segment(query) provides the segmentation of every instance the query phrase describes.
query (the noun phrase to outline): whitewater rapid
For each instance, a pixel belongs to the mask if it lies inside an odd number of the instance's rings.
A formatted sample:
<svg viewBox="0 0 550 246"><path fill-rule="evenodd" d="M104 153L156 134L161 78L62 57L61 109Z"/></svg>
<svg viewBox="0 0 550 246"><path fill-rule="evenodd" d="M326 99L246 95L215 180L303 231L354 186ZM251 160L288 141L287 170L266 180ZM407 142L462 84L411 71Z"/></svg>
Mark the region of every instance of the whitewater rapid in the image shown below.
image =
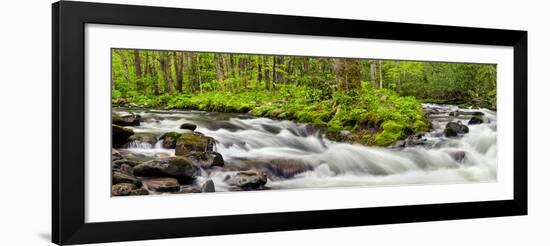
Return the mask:
<svg viewBox="0 0 550 246"><path fill-rule="evenodd" d="M135 132L153 133L158 136L171 131L180 131L179 126L183 123L192 123L198 125L196 130L217 140L216 151L221 153L227 165L247 165L246 160L286 159L297 160L310 166L311 170L298 174L291 178L270 178L266 186L273 189L317 188L334 187L425 184L437 184L496 181L497 166L497 129L496 112L488 109L459 109L463 112L483 111L485 123L469 126L469 134L449 139L442 134L445 124L450 121L461 121L466 125L471 116L463 115L453 117L448 114L459 110L457 106L449 105L423 104L429 119L433 125L433 129L424 135L425 145L399 148L395 147L372 147L356 144L335 142L328 139L322 132L307 124L261 118L254 118L246 115L192 111L160 110L140 110L114 109L119 114L133 113L141 115L144 122L139 126L133 128ZM163 149L160 142L152 146L130 146L126 151L150 157L175 156L174 149ZM205 173L199 179L213 179L217 192L229 189L223 180L231 171L220 169ZM465 155L462 159L453 158L457 153Z"/></svg>

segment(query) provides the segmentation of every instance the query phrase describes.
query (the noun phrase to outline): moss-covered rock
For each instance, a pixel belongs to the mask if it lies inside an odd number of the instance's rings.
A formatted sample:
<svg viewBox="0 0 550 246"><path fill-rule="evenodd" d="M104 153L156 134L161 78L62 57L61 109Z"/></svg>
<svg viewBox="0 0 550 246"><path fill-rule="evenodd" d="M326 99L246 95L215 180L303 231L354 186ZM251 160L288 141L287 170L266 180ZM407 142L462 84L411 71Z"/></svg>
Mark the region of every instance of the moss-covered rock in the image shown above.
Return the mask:
<svg viewBox="0 0 550 246"><path fill-rule="evenodd" d="M407 126L394 121L389 121L382 124L382 131L376 134L374 138L373 144L379 146L387 146L392 144L402 139L406 138L408 131L410 134L410 129L407 129Z"/></svg>
<svg viewBox="0 0 550 246"><path fill-rule="evenodd" d="M192 152L208 152L213 151L214 139L210 137L204 136L203 134L196 132L186 132L181 135L177 140L175 150L176 150L175 154L179 156L185 156Z"/></svg>
<svg viewBox="0 0 550 246"><path fill-rule="evenodd" d="M129 128L122 127L118 125L113 124L112 127L112 143L113 147L118 148L123 146L128 140L128 138L134 134L133 130Z"/></svg>
<svg viewBox="0 0 550 246"><path fill-rule="evenodd" d="M204 168L210 168L215 166L219 166L220 167L224 165L224 160L221 154L220 154L216 152L211 151L207 152L191 152L185 155L184 157L185 157L192 161L195 166L198 166Z"/></svg>
<svg viewBox="0 0 550 246"><path fill-rule="evenodd" d="M163 140L162 145L163 148L169 149L173 149L176 147L177 139L182 135L181 133L173 132L169 132L164 134L160 137L160 140Z"/></svg>

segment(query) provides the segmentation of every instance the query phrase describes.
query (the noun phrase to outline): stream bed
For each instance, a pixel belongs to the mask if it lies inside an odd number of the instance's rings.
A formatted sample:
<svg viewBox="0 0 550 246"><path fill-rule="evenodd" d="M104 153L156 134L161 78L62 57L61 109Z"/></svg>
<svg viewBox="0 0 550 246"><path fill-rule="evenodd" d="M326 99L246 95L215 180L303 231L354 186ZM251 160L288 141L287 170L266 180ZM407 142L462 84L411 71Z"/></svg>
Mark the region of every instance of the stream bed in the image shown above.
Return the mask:
<svg viewBox="0 0 550 246"><path fill-rule="evenodd" d="M301 124L290 121L251 117L245 114L239 114L191 111L113 108L113 113L120 115L139 115L141 119L139 126L125 126L137 133L148 133L156 136L158 141L154 143L135 141L116 149L121 155L145 162L151 160L176 156L176 150L163 147L162 135L168 132L187 132L179 127L185 123L196 125L196 131L214 139L213 150L223 157L224 165L211 168L201 168L193 181L185 185L181 185L180 192L190 187L199 187L208 181L212 183L216 192L239 190L229 180L240 172L248 170L262 170L267 180L262 189L288 189L391 185L396 186L416 184L439 184L495 181L497 170L497 137L496 112L486 109L461 109L453 105L422 104L432 125L432 130L399 142L389 147L373 147L350 143L335 142L328 139L322 130L307 124ZM447 122L459 122L469 127L469 132L453 137L445 137L444 130ZM482 116L484 122L477 124L468 124L474 113ZM150 193L164 193L143 185Z"/></svg>

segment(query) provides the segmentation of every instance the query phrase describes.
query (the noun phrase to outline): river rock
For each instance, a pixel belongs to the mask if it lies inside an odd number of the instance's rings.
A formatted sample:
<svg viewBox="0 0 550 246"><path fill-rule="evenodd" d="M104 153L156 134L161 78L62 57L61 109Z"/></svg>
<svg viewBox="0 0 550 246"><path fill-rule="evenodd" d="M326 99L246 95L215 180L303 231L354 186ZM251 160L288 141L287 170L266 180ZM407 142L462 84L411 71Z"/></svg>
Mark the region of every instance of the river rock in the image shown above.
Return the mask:
<svg viewBox="0 0 550 246"><path fill-rule="evenodd" d="M180 125L180 129L184 129L188 130L193 131L198 127L194 124L190 123L182 123L184 124Z"/></svg>
<svg viewBox="0 0 550 246"><path fill-rule="evenodd" d="M474 115L468 122L468 125L471 125L480 124L484 122L483 116L478 115Z"/></svg>
<svg viewBox="0 0 550 246"><path fill-rule="evenodd" d="M203 168L210 168L215 166L219 166L220 167L224 165L224 160L221 154L220 154L216 152L210 151L208 152L194 152L188 153L188 154L184 156L186 157L192 161L194 165L199 166Z"/></svg>
<svg viewBox="0 0 550 246"><path fill-rule="evenodd" d="M469 132L469 128L465 125L464 125L459 121L457 122L450 122L446 124L444 131L444 135L447 137L451 137L458 136L458 134L464 134Z"/></svg>
<svg viewBox="0 0 550 246"><path fill-rule="evenodd" d="M176 146L177 140L181 135L181 133L173 132L169 132L164 134L163 134L160 139L163 140L162 145L163 148L170 149L174 149Z"/></svg>
<svg viewBox="0 0 550 246"><path fill-rule="evenodd" d="M140 180L133 176L119 171L114 171L112 174L112 184L127 183L129 183L134 185L137 187L141 187L142 182Z"/></svg>
<svg viewBox="0 0 550 246"><path fill-rule="evenodd" d="M174 192L174 193L179 194L196 193L200 193L202 192L201 187L193 186L182 186L180 190L178 192Z"/></svg>
<svg viewBox="0 0 550 246"><path fill-rule="evenodd" d="M211 192L215 192L215 186L214 182L210 179L209 178L206 182L205 181L201 187L201 192L206 193Z"/></svg>
<svg viewBox="0 0 550 246"><path fill-rule="evenodd" d="M112 157L111 160L114 161L120 160L124 159L124 158L120 152L113 148L112 147L111 153Z"/></svg>
<svg viewBox="0 0 550 246"><path fill-rule="evenodd" d="M113 114L112 117L112 124L113 124L121 126L138 126L140 125L141 117L140 115L134 114L126 115L122 116L115 114Z"/></svg>
<svg viewBox="0 0 550 246"><path fill-rule="evenodd" d="M449 153L449 156L454 160L459 163L463 163L466 157L466 152L461 150L459 151L457 151Z"/></svg>
<svg viewBox="0 0 550 246"><path fill-rule="evenodd" d="M119 170L120 172L133 176L133 167L125 163L121 165L120 164Z"/></svg>
<svg viewBox="0 0 550 246"><path fill-rule="evenodd" d="M461 111L457 110L453 112L451 112L450 111L449 116L471 116L469 115L478 116L483 116L484 114L483 112L477 111Z"/></svg>
<svg viewBox="0 0 550 246"><path fill-rule="evenodd" d="M152 179L148 179L143 181L144 186L145 186L150 190L152 190L160 192L172 192L179 191L180 187L180 185L177 179L173 178L154 178Z"/></svg>
<svg viewBox="0 0 550 246"><path fill-rule="evenodd" d="M134 196L135 195L149 195L149 191L147 189L143 188L141 188L137 189L131 190L130 195Z"/></svg>
<svg viewBox="0 0 550 246"><path fill-rule="evenodd" d="M126 183L118 183L120 184L116 184L112 185L112 190L111 188L112 193L110 193L114 196L126 196L131 194L132 190L138 189L137 188L134 184Z"/></svg>
<svg viewBox="0 0 550 246"><path fill-rule="evenodd" d="M403 140L399 140L392 146L397 148L412 147L421 145L425 145L429 142L428 141L424 136L425 133L420 132L422 133L413 134L408 136Z"/></svg>
<svg viewBox="0 0 550 246"><path fill-rule="evenodd" d="M173 157L157 159L145 162L134 167L134 173L136 176L151 177L171 177L176 178L180 180L187 181L194 179L197 175L199 170L195 167L189 159L178 156Z"/></svg>
<svg viewBox="0 0 550 246"><path fill-rule="evenodd" d="M146 147L153 148L157 141L155 134L149 133L135 133L135 134L129 137L126 144L123 146L128 147L136 146L141 147Z"/></svg>
<svg viewBox="0 0 550 246"><path fill-rule="evenodd" d="M268 164L266 166L269 171L274 175L278 177L287 178L292 178L297 174L312 170L312 167L299 160L293 159L271 159L273 160L268 160Z"/></svg>
<svg viewBox="0 0 550 246"><path fill-rule="evenodd" d="M132 167L137 165L140 163L138 162L133 161L126 159L119 159L121 160L117 160L112 162L113 164L118 166L121 167L123 165L128 165Z"/></svg>
<svg viewBox="0 0 550 246"><path fill-rule="evenodd" d="M213 151L214 139L210 137L205 136L201 133L195 132L186 132L181 135L177 140L175 150L176 150L175 154L180 156L184 156L192 152L209 152Z"/></svg>
<svg viewBox="0 0 550 246"><path fill-rule="evenodd" d="M122 127L118 125L113 124L112 127L112 143L113 147L118 148L116 147L121 147L127 142L128 138L134 134L133 130L129 128Z"/></svg>
<svg viewBox="0 0 550 246"><path fill-rule="evenodd" d="M230 185L238 187L244 189L261 189L267 182L267 175L261 171L255 170L248 170L246 171L242 171L235 174L226 179L225 182Z"/></svg>

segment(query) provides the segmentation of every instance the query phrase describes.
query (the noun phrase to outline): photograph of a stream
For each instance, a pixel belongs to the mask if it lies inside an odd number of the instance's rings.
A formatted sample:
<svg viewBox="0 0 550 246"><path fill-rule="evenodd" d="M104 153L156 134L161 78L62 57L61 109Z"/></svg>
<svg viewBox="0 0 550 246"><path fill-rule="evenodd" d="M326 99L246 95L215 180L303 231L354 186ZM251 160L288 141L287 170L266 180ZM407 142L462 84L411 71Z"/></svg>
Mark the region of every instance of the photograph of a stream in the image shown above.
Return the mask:
<svg viewBox="0 0 550 246"><path fill-rule="evenodd" d="M422 184L449 184L496 181L497 175L496 65L478 64L262 55L122 49L112 49L112 129L111 194L115 196L299 189L323 189L349 187L403 186Z"/></svg>

